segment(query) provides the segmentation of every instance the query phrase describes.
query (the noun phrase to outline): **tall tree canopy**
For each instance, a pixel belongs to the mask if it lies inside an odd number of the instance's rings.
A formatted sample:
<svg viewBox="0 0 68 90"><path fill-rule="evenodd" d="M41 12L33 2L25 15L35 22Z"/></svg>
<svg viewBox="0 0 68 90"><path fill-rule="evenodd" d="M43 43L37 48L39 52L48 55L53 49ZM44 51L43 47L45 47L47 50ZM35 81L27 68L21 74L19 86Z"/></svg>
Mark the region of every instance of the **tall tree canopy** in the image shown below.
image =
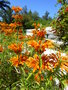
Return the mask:
<svg viewBox="0 0 68 90"><path fill-rule="evenodd" d="M48 20L49 16L49 12L47 10L44 15L42 17L43 19Z"/></svg>
<svg viewBox="0 0 68 90"><path fill-rule="evenodd" d="M9 4L10 6L10 2L5 0L0 0L0 9L4 9L2 10L6 11L6 8L10 8Z"/></svg>

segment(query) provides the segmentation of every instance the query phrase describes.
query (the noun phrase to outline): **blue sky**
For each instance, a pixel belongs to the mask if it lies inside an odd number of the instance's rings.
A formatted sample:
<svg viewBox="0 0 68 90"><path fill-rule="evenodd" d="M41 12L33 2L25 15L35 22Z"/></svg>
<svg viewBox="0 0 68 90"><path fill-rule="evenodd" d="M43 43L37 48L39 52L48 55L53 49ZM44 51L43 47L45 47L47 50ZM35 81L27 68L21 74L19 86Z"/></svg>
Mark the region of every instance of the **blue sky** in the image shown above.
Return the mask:
<svg viewBox="0 0 68 90"><path fill-rule="evenodd" d="M24 7L26 4L28 11L31 10L32 12L37 11L38 12L40 16L44 15L44 14L47 10L49 12L51 17L54 17L60 7L60 5L56 6L58 7L55 6L57 2L57 0L7 0L10 1L12 7L13 6L17 6Z"/></svg>

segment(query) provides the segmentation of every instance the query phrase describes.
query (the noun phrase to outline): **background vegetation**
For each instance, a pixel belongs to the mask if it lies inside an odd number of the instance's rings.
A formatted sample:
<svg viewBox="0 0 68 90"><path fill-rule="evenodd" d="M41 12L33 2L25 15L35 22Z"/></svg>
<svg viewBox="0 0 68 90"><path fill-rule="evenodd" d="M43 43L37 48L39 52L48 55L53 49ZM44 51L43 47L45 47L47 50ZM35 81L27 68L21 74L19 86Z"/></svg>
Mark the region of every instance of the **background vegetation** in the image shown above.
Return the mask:
<svg viewBox="0 0 68 90"><path fill-rule="evenodd" d="M23 21L22 22L24 30L25 29L29 29L34 28L32 24L35 22L38 23L42 24L44 26L48 26L52 20L53 19L49 16L49 12L47 11L45 11L44 15L41 17L40 17L38 12L36 11L32 12L30 9L29 12L27 6L24 6L22 11L21 12L22 16L23 14ZM11 10L10 3L9 1L1 0L0 3L0 18L2 18L2 21L7 23L11 23L13 19L12 18L13 11Z"/></svg>

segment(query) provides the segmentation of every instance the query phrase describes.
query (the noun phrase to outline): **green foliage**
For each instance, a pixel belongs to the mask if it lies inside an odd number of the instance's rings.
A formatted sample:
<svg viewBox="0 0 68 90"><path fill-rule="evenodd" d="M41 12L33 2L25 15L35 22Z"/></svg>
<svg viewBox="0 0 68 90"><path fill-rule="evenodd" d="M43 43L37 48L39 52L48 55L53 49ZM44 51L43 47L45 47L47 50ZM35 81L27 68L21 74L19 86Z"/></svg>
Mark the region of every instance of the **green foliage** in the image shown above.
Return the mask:
<svg viewBox="0 0 68 90"><path fill-rule="evenodd" d="M9 51L5 51L2 53L0 53L1 64L0 65L0 90L11 90L12 85L13 83L18 81L20 77L19 76L16 71L14 67L12 66L11 65L8 60L10 58L9 53Z"/></svg>
<svg viewBox="0 0 68 90"><path fill-rule="evenodd" d="M11 23L12 21L12 12L11 7L10 9L6 9L6 13L4 10L0 10L0 17L2 17L2 21L7 23Z"/></svg>
<svg viewBox="0 0 68 90"><path fill-rule="evenodd" d="M67 5L68 1L68 0L57 0L57 2L62 4L63 6L66 2Z"/></svg>
<svg viewBox="0 0 68 90"><path fill-rule="evenodd" d="M56 35L60 36L59 37L59 39L62 39L66 44L68 41L68 5L66 4L62 6L58 12L58 14L57 18L54 19L52 23L54 30L55 28Z"/></svg>
<svg viewBox="0 0 68 90"><path fill-rule="evenodd" d="M39 13L37 11L32 12L31 10L27 11L27 6L25 6L23 7L23 11L19 13L23 15L23 21L22 20L23 28L25 30L25 29L33 29L35 27L32 25L34 22L39 23L45 26L48 26L51 22L52 21L52 18L49 16L49 12L47 11L45 13L42 17L39 16ZM12 18L13 11L11 10L11 8L6 9L6 12L4 10L0 10L0 16L1 17L3 22L6 22L6 23L11 23L12 21L14 19ZM7 13L6 13L7 12Z"/></svg>
<svg viewBox="0 0 68 90"><path fill-rule="evenodd" d="M24 14L23 17L23 22L22 20L23 25L23 29L26 29L33 28L32 23L33 25L33 20L32 19L28 14Z"/></svg>
<svg viewBox="0 0 68 90"><path fill-rule="evenodd" d="M22 24L23 22L23 28L26 29L30 29L34 28L32 24L35 23L33 22L39 23L45 26L47 26L51 23L52 19L49 15L49 12L47 10L45 13L42 17L40 17L38 12L36 11L32 12L31 10L27 11L27 6L24 6L23 9L22 13L23 15L23 19Z"/></svg>

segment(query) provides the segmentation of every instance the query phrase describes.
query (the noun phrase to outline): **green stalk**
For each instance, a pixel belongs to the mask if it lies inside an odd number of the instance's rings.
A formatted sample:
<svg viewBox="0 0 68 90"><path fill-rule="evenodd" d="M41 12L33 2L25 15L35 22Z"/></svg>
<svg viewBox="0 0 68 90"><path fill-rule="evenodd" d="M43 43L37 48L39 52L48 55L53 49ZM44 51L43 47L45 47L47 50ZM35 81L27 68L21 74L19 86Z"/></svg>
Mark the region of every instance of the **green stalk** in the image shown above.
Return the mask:
<svg viewBox="0 0 68 90"><path fill-rule="evenodd" d="M21 70L23 71L24 79L26 74L23 67L21 67Z"/></svg>
<svg viewBox="0 0 68 90"><path fill-rule="evenodd" d="M42 66L42 62L41 55L39 55L40 59L39 60L39 67L41 70Z"/></svg>
<svg viewBox="0 0 68 90"><path fill-rule="evenodd" d="M17 30L17 43L18 41L18 35L19 27Z"/></svg>
<svg viewBox="0 0 68 90"><path fill-rule="evenodd" d="M39 60L39 69L43 68L42 67L42 62L41 55L39 55L40 59ZM41 74L40 76L40 83L41 81Z"/></svg>
<svg viewBox="0 0 68 90"><path fill-rule="evenodd" d="M0 30L1 38L0 36L1 40L1 45L2 43L2 34Z"/></svg>
<svg viewBox="0 0 68 90"><path fill-rule="evenodd" d="M28 77L27 76L26 81L28 81L30 77L31 77L33 73L30 73Z"/></svg>
<svg viewBox="0 0 68 90"><path fill-rule="evenodd" d="M3 53L2 59L4 62L4 50Z"/></svg>

